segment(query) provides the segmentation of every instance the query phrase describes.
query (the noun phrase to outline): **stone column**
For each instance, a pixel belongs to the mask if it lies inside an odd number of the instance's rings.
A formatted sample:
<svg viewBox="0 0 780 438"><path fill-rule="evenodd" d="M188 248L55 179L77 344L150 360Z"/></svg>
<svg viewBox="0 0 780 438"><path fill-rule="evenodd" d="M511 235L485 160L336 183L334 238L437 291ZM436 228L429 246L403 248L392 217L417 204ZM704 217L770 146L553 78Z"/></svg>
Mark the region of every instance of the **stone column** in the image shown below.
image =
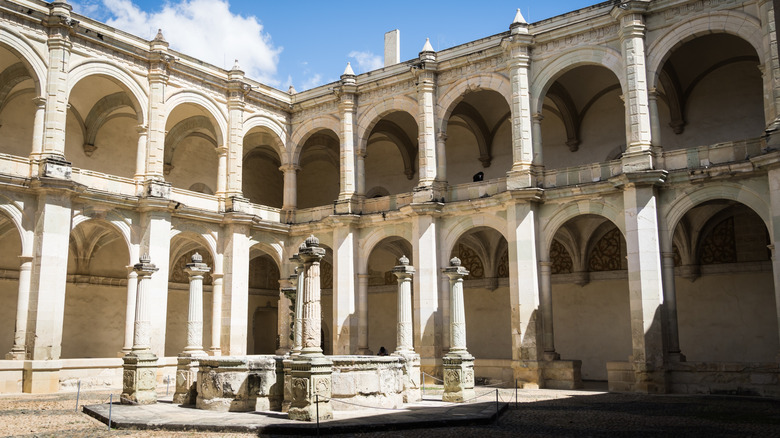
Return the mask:
<svg viewBox="0 0 780 438"><path fill-rule="evenodd" d="M156 388L157 356L151 351L152 331L152 301L151 276L159 270L151 261L146 253L134 267L138 277L138 282L135 319L134 340L132 351L124 357L123 389L121 397L122 404L154 404L157 400Z"/></svg>
<svg viewBox="0 0 780 438"><path fill-rule="evenodd" d="M43 149L44 127L45 117L46 101L47 101L45 97L37 97L32 100L36 106L36 110L34 118L33 129L33 135L31 153L31 158L35 160L39 159Z"/></svg>
<svg viewBox="0 0 780 438"><path fill-rule="evenodd" d="M252 216L234 212L225 214L224 220L227 224L223 229L222 237L224 244L223 266L224 270L224 281L222 303L221 351L223 355L245 355L247 347L248 317L248 302L249 258L250 248L249 235L252 222Z"/></svg>
<svg viewBox="0 0 780 438"><path fill-rule="evenodd" d="M145 179L146 171L147 145L148 141L147 128L142 125L138 125L137 128L138 135L135 180L138 181L142 181Z"/></svg>
<svg viewBox="0 0 780 438"><path fill-rule="evenodd" d="M775 237L769 246L771 253L773 280L777 320L780 321L780 257L777 252L778 250L778 241L780 238L780 168L770 168L767 175L768 180L771 214L770 216L772 229L770 235ZM780 362L780 351L778 351L777 357L777 361Z"/></svg>
<svg viewBox="0 0 780 438"><path fill-rule="evenodd" d="M446 183L447 181L446 148L446 143L447 137L446 133L439 132L436 137L437 153L437 174L436 178L438 182Z"/></svg>
<svg viewBox="0 0 780 438"><path fill-rule="evenodd" d="M284 180L283 203L282 210L294 210L297 206L297 173L300 169L300 167L290 164L284 164L279 169L283 172Z"/></svg>
<svg viewBox="0 0 780 438"><path fill-rule="evenodd" d="M532 120L530 108L530 96L529 75L531 63L530 54L530 47L532 40L527 23L518 9L516 17L510 27L510 36L505 40L508 59L507 63L512 89L511 111L513 164L508 176L507 186L514 189L535 186L536 174L532 167L534 155L532 133Z"/></svg>
<svg viewBox="0 0 780 438"><path fill-rule="evenodd" d="M655 185L663 183L666 177L666 171L657 171L624 175L623 197L624 203L629 285L629 297L632 339L632 353L631 360L635 374L635 392L662 393L667 392L667 384L664 369L666 351L664 339L662 316L664 300L659 239L659 230L657 200Z"/></svg>
<svg viewBox="0 0 780 438"><path fill-rule="evenodd" d="M450 266L443 270L450 280L450 350L443 358L444 376L444 393L441 399L446 402L461 402L473 399L475 395L474 388L474 373L473 369L474 359L468 352L466 346L466 331L465 310L463 292L463 277L468 275L469 271L462 267L460 259L455 257L450 260Z"/></svg>
<svg viewBox="0 0 780 438"><path fill-rule="evenodd" d="M541 113L535 113L532 117L532 133L533 155L533 165L541 167L544 165L543 156L542 122L544 118Z"/></svg>
<svg viewBox="0 0 780 438"><path fill-rule="evenodd" d="M662 268L663 276L664 306L666 313L667 334L668 342L667 348L669 359L676 361L685 361L685 357L681 352L679 340L678 317L677 313L675 275L674 256L674 252L662 252L663 262Z"/></svg>
<svg viewBox="0 0 780 438"><path fill-rule="evenodd" d="M64 162L65 135L68 106L68 98L67 81L72 44L70 40L70 30L77 22L70 18L72 7L65 1L55 0L49 5L50 13L44 24L48 27L48 66L45 97L46 99L42 158L52 158Z"/></svg>
<svg viewBox="0 0 780 438"><path fill-rule="evenodd" d="M151 336L151 351L159 357L163 357L165 353L165 340L168 298L168 288L171 228L171 215L168 202L153 198L141 199L141 211L142 239L139 253L148 255L151 259L156 261L159 272L147 280L150 284L150 288L156 292L147 298L152 301L151 309L152 315L150 320L152 325Z"/></svg>
<svg viewBox="0 0 780 438"><path fill-rule="evenodd" d="M316 420L319 413L319 419L333 419L332 408L330 403L332 379L332 362L323 355L320 345L321 339L320 271L320 261L325 255L325 249L319 246L319 241L316 237L312 236L305 240L304 247L300 248L299 255L304 264L302 336L303 340L303 347L300 355L295 357L292 364L292 402L288 412L289 418L294 420L309 421Z"/></svg>
<svg viewBox="0 0 780 438"><path fill-rule="evenodd" d="M297 253L290 260L297 264L295 271L296 278L294 282L296 289L296 295L294 321L293 348L292 353L293 356L300 355L303 345L303 305L304 269L303 261ZM299 250L305 248L302 244Z"/></svg>
<svg viewBox="0 0 780 438"><path fill-rule="evenodd" d="M359 150L356 154L356 195L364 197L365 195L365 166L366 150Z"/></svg>
<svg viewBox="0 0 780 438"><path fill-rule="evenodd" d="M212 314L211 337L211 346L208 352L210 356L221 356L221 335L222 307L223 285L223 274L215 272L212 276Z"/></svg>
<svg viewBox="0 0 780 438"><path fill-rule="evenodd" d="M404 369L404 402L409 403L421 400L420 376L420 356L414 352L413 343L412 298L412 278L415 272L414 267L409 265L409 259L403 255L399 260L399 265L394 267L392 271L397 278L398 286L397 311L398 315L397 330L397 346L393 355L405 358Z"/></svg>
<svg viewBox="0 0 780 438"><path fill-rule="evenodd" d="M763 79L764 111L767 132L772 135L767 141L771 144L776 144L780 142L776 137L780 128L780 58L778 54L775 7L777 3L770 0L760 0L758 3L761 26L764 44L766 62L761 67Z"/></svg>
<svg viewBox="0 0 780 438"><path fill-rule="evenodd" d="M10 352L6 354L6 360L23 360L27 358L26 350L26 344L30 294L30 285L33 257L29 256L20 256L21 266L20 264L16 318L16 322L14 336L14 343Z"/></svg>
<svg viewBox="0 0 780 438"><path fill-rule="evenodd" d="M286 279L280 281L280 291L278 309L278 347L274 354L279 355L286 355L291 352L293 345L291 337L293 330L292 326L294 319L291 315L292 301L291 297L294 297L297 290L294 280L298 280L295 274Z"/></svg>
<svg viewBox="0 0 780 438"><path fill-rule="evenodd" d="M228 147L221 146L216 148L218 159L217 179L216 194L218 197L224 199L226 194L226 190L228 167Z"/></svg>
<svg viewBox="0 0 780 438"><path fill-rule="evenodd" d="M413 298L414 343L417 352L421 357L423 371L435 375L440 373L434 358L441 357L441 335L442 315L439 288L439 276L441 272L439 268L438 227L439 205L424 204L416 205L401 208L402 213L412 218L412 240L414 265L416 266L416 280L413 285Z"/></svg>
<svg viewBox="0 0 780 438"><path fill-rule="evenodd" d="M431 187L436 180L437 166L437 155L435 109L434 93L436 88L435 77L437 65L435 52L427 40L419 56L421 67L417 72L417 79L418 115L419 175L418 188Z"/></svg>
<svg viewBox="0 0 780 438"><path fill-rule="evenodd" d="M651 128L645 50L645 25L643 13L647 10L649 0L634 0L624 2L618 7L613 8L611 13L620 24L619 32L621 43L622 55L625 68L625 79L626 89L624 93L627 149L623 156L623 164L624 172L630 172L650 169L654 168L651 141Z"/></svg>
<svg viewBox="0 0 780 438"><path fill-rule="evenodd" d="M128 272L127 279L126 309L124 342L122 350L122 356L126 355L131 352L134 340L135 312L137 297L138 275L133 264L127 267Z"/></svg>
<svg viewBox="0 0 780 438"><path fill-rule="evenodd" d="M355 143L355 130L356 95L357 91L356 77L349 63L340 79L340 86L338 92L339 96L339 109L341 121L340 126L340 190L337 202L349 202L355 194Z"/></svg>
<svg viewBox="0 0 780 438"><path fill-rule="evenodd" d="M368 283L370 276L369 274L358 274L358 350L357 354L362 355L373 355L373 352L369 349L368 340L369 331L368 322Z"/></svg>
<svg viewBox="0 0 780 438"><path fill-rule="evenodd" d="M202 345L203 333L203 276L211 270L203 261L202 256L196 252L191 259L191 263L187 264L184 270L189 275L189 297L187 331L187 344L183 352L179 354L177 361L176 388L172 402L187 405L194 405L197 397L197 389L196 385L199 359L207 357Z"/></svg>
<svg viewBox="0 0 780 438"><path fill-rule="evenodd" d="M548 361L556 360L560 359L560 355L555 352L554 335L553 312L551 286L551 262L539 262L540 272L540 305L543 315L543 327L544 359Z"/></svg>
<svg viewBox="0 0 780 438"><path fill-rule="evenodd" d="M246 94L250 92L251 87L244 82L244 73L239 66L236 59L234 66L228 73L228 100L227 104L229 113L228 124L227 143L225 153L224 178L217 180L223 182L224 187L223 197L242 199L243 157L244 148L243 141L243 126ZM220 165L222 158L220 154Z"/></svg>

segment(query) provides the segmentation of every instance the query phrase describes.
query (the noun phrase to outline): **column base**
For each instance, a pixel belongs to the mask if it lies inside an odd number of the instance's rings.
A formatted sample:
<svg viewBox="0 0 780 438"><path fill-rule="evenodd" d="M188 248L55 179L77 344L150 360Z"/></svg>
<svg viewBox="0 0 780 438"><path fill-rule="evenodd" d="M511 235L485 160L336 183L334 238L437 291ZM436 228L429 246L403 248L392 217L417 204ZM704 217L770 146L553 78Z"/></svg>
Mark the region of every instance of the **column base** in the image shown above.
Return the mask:
<svg viewBox="0 0 780 438"><path fill-rule="evenodd" d="M362 203L353 195L342 199L338 199L334 204L334 214L362 214Z"/></svg>
<svg viewBox="0 0 780 438"><path fill-rule="evenodd" d="M207 351L207 355L209 356L216 357L221 356L221 349L217 348L215 349L210 349Z"/></svg>
<svg viewBox="0 0 780 438"><path fill-rule="evenodd" d="M475 398L474 383L474 358L466 352L462 353L456 354L449 353L443 357L444 393L442 397L442 401L447 402L461 402L470 401Z"/></svg>
<svg viewBox="0 0 780 438"><path fill-rule="evenodd" d="M148 197L157 198L170 199L171 195L171 184L166 182L152 179L148 179L144 182L143 197Z"/></svg>
<svg viewBox="0 0 780 438"><path fill-rule="evenodd" d="M199 359L209 357L202 351L191 353L187 352L180 354L177 360L176 383L176 387L172 402L183 405L195 405L197 397L197 376L199 368Z"/></svg>
<svg viewBox="0 0 780 438"><path fill-rule="evenodd" d="M231 212L250 213L250 203L248 199L242 197L236 196L229 196L225 201L225 212Z"/></svg>
<svg viewBox="0 0 780 438"><path fill-rule="evenodd" d="M58 360L32 360L24 362L23 381L23 393L39 394L56 393L59 389L59 374L62 366L62 362Z"/></svg>
<svg viewBox="0 0 780 438"><path fill-rule="evenodd" d="M649 145L645 146L632 146L623 154L622 161L623 173L629 173L654 169L653 153Z"/></svg>
<svg viewBox="0 0 780 438"><path fill-rule="evenodd" d="M412 202L415 203L438 202L442 203L446 202L446 183L435 181L418 186L413 189L413 195Z"/></svg>
<svg viewBox="0 0 780 438"><path fill-rule="evenodd" d="M396 351L391 355L403 357L405 359L403 371L403 382L404 386L403 393L403 397L404 403L410 403L420 401L422 400L421 385L421 377L420 356L412 351Z"/></svg>
<svg viewBox="0 0 780 438"><path fill-rule="evenodd" d="M282 412L288 412L292 402L292 368L293 358L288 357L283 360L283 393Z"/></svg>
<svg viewBox="0 0 780 438"><path fill-rule="evenodd" d="M543 166L525 165L514 166L513 169L507 172L507 190L515 190L539 187L542 180Z"/></svg>
<svg viewBox="0 0 780 438"><path fill-rule="evenodd" d="M70 180L72 175L72 166L70 162L66 161L64 157L47 156L39 161L39 165L38 176L52 178L63 179Z"/></svg>
<svg viewBox="0 0 780 438"><path fill-rule="evenodd" d="M156 377L157 371L157 356L150 352L133 352L124 357L123 371L123 390L121 396L121 404L153 404L157 402L157 395L156 391L157 381Z"/></svg>
<svg viewBox="0 0 780 438"><path fill-rule="evenodd" d="M324 356L310 356L302 355L293 360L291 366L291 392L292 398L288 413L289 418L293 420L306 421L325 420L334 418L330 400L332 393L332 362Z"/></svg>
<svg viewBox="0 0 780 438"><path fill-rule="evenodd" d="M8 353L5 355L5 359L8 360L26 360L26 352L23 347L22 349L13 349Z"/></svg>

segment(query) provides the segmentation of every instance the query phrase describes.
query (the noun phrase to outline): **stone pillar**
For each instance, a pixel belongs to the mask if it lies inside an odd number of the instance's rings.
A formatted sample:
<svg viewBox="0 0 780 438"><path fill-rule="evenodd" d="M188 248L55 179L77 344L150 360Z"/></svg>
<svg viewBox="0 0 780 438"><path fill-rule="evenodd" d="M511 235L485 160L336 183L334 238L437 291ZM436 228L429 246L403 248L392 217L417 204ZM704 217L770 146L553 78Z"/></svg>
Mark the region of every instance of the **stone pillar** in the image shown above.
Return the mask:
<svg viewBox="0 0 780 438"><path fill-rule="evenodd" d="M443 358L444 376L444 393L441 399L446 402L459 402L468 401L474 398L474 373L473 369L474 359L468 352L466 346L466 330L465 309L463 293L463 277L468 275L469 271L462 267L460 259L455 257L450 260L450 266L444 269L444 273L450 278L450 350Z"/></svg>
<svg viewBox="0 0 780 438"><path fill-rule="evenodd" d="M179 354L176 377L176 388L172 402L187 405L191 405L195 403L197 396L197 389L196 385L199 359L207 357L202 345L203 333L203 276L211 270L203 261L202 256L196 252L184 270L189 275L189 297L187 331L187 344L183 352Z"/></svg>
<svg viewBox="0 0 780 438"><path fill-rule="evenodd" d="M437 145L436 141L435 96L436 85L435 81L437 65L436 60L436 54L427 40L425 45L419 54L420 68L414 71L417 76L418 120L419 179L416 193L420 194L414 198L418 202L426 202L438 197L432 189L436 180L437 168ZM421 191L428 192L428 194L418 193Z"/></svg>
<svg viewBox="0 0 780 438"><path fill-rule="evenodd" d="M651 140L651 128L645 50L645 32L646 28L643 15L649 4L649 0L633 0L621 3L620 7L614 7L611 12L614 18L619 21L620 25L619 33L621 42L622 55L625 68L625 79L626 89L624 93L627 149L623 156L623 164L624 172L630 172L650 169L654 168Z"/></svg>
<svg viewBox="0 0 780 438"><path fill-rule="evenodd" d="M219 198L224 199L226 194L226 189L228 169L228 147L221 146L216 148L217 155L218 159L217 178L216 194Z"/></svg>
<svg viewBox="0 0 780 438"><path fill-rule="evenodd" d="M535 186L537 177L533 165L534 152L532 134L532 120L530 106L530 96L529 75L531 63L530 54L530 47L532 40L527 23L518 10L516 17L510 28L510 35L506 40L507 62L512 90L511 110L512 134L513 166L508 174L508 187L515 189Z"/></svg>
<svg viewBox="0 0 780 438"><path fill-rule="evenodd" d="M355 128L356 96L357 91L356 76L348 62L347 67L340 80L339 95L339 110L341 119L340 128L340 190L337 202L349 202L355 194L355 163L355 142L356 130Z"/></svg>
<svg viewBox="0 0 780 438"><path fill-rule="evenodd" d="M758 6L764 44L766 61L761 67L763 79L764 111L767 132L773 136L767 141L771 144L780 144L780 140L774 138L780 129L780 58L778 54L778 46L776 28L775 2L768 0L759 0Z"/></svg>
<svg viewBox="0 0 780 438"><path fill-rule="evenodd" d="M780 239L780 168L771 168L768 172L768 180L771 215L771 225L772 229L770 234L774 239L769 246L771 251L773 272L774 290L777 320L780 321L780 258L777 253L778 247L778 239ZM780 352L778 350L777 361L780 362Z"/></svg>
<svg viewBox="0 0 780 438"><path fill-rule="evenodd" d="M167 115L165 102L166 98L166 89L169 76L168 71L170 64L174 62L174 58L168 54L168 44L164 39L162 32L158 31L157 35L150 43L150 66L148 78L149 82L149 99L148 142L146 158L146 179L164 181L164 161L166 126Z"/></svg>
<svg viewBox="0 0 780 438"><path fill-rule="evenodd" d="M532 165L541 167L544 165L543 156L542 122L544 118L541 113L535 113L532 117L532 133L533 155Z"/></svg>
<svg viewBox="0 0 780 438"><path fill-rule="evenodd" d="M165 339L167 314L171 224L171 214L168 210L168 202L151 198L141 200L141 219L142 231L140 253L149 255L151 259L156 261L159 270L157 274L147 280L150 284L150 288L156 292L147 298L152 301L151 310L152 314L151 347L152 352L159 357L163 357L165 353Z"/></svg>
<svg viewBox="0 0 780 438"><path fill-rule="evenodd" d="M396 350L393 355L405 358L404 369L404 402L409 403L421 400L420 376L420 356L414 352L413 341L412 300L412 278L416 269L409 265L409 259L403 255L399 260L399 265L392 268L398 282L398 301L397 343Z"/></svg>
<svg viewBox="0 0 780 438"><path fill-rule="evenodd" d="M330 403L332 380L331 381L332 362L323 355L320 345L321 339L320 271L320 260L325 256L325 249L320 247L318 239L312 236L305 240L305 246L300 249L299 255L304 264L302 337L303 341L303 347L300 355L295 357L292 364L292 376L291 380L292 394L292 402L288 411L289 418L294 420L309 421L315 421L319 413L319 419L333 419L332 408Z"/></svg>
<svg viewBox="0 0 780 438"><path fill-rule="evenodd" d="M243 129L245 102L245 96L252 88L244 82L244 72L240 69L237 59L234 66L228 73L228 121L227 146L225 152L224 176L218 180L218 187L221 180L223 184L223 196L231 198L242 198L243 156ZM220 169L222 169L222 156L220 152Z"/></svg>
<svg viewBox="0 0 780 438"><path fill-rule="evenodd" d="M142 181L145 179L146 171L147 147L148 140L147 129L144 125L139 125L137 128L138 135L135 180L138 181Z"/></svg>
<svg viewBox="0 0 780 438"><path fill-rule="evenodd" d="M300 171L300 167L290 164L284 164L279 169L283 172L284 180L283 203L282 210L294 210L297 206L297 172Z"/></svg>
<svg viewBox="0 0 780 438"><path fill-rule="evenodd" d="M223 228L224 250L223 260L224 274L224 281L222 301L222 314L221 351L223 355L245 355L247 347L248 315L248 299L249 261L250 248L249 235L252 222L252 216L234 212L226 214L224 221L228 225Z"/></svg>
<svg viewBox="0 0 780 438"><path fill-rule="evenodd" d="M446 133L439 132L436 137L437 153L437 174L436 178L438 182L446 183L447 181L446 148L446 143L447 137Z"/></svg>
<svg viewBox="0 0 780 438"><path fill-rule="evenodd" d="M355 286L356 272L355 267L358 250L357 228L358 216L348 215L331 216L334 225L333 234L333 279L332 343L334 355L344 355L353 354L357 348L353 348L357 342L357 317L356 300L357 294Z"/></svg>
<svg viewBox="0 0 780 438"><path fill-rule="evenodd" d="M294 283L296 287L296 295L294 321L293 348L292 355L300 355L301 351L303 348L303 302L304 272L304 266L299 254L295 254L290 260L297 264L295 271L296 279ZM299 250L303 249L305 244L302 244Z"/></svg>
<svg viewBox="0 0 780 438"><path fill-rule="evenodd" d="M33 101L36 107L33 126L33 135L31 153L31 158L34 160L40 159L43 148L44 129L46 104L47 99L44 97L37 97L33 99Z"/></svg>
<svg viewBox="0 0 780 438"><path fill-rule="evenodd" d="M560 359L560 355L556 353L554 342L553 308L552 303L551 280L551 262L539 262L540 276L540 305L543 315L543 335L544 359L548 361L556 360Z"/></svg>
<svg viewBox="0 0 780 438"><path fill-rule="evenodd" d="M666 178L666 171L656 171L624 175L623 197L624 203L628 267L630 308L632 340L632 355L630 359L634 368L636 384L635 391L650 393L664 393L667 389L666 377L663 369L666 355L662 319L664 296L662 278L657 199L655 184L661 184Z"/></svg>
<svg viewBox="0 0 780 438"><path fill-rule="evenodd" d="M127 266L128 273L127 278L127 285L125 327L124 342L122 350L122 356L126 355L131 352L134 339L133 340L135 321L135 310L137 298L138 275L133 265Z"/></svg>
<svg viewBox="0 0 780 438"><path fill-rule="evenodd" d="M416 275L417 280L413 285L413 298L414 343L417 352L421 357L423 371L432 374L439 374L434 359L441 356L441 319L439 291L438 287L440 271L438 263L439 259L438 237L438 217L440 213L440 205L421 204L413 205L401 209L402 213L412 218L412 232L413 260L417 270Z"/></svg>
<svg viewBox="0 0 780 438"><path fill-rule="evenodd" d="M357 354L362 355L372 355L374 354L370 349L368 343L369 328L368 325L368 283L370 276L369 274L358 274L358 346L358 350Z"/></svg>
<svg viewBox="0 0 780 438"><path fill-rule="evenodd" d="M215 272L212 276L212 309L211 342L211 346L208 353L211 356L221 356L221 337L222 315L223 278L223 274Z"/></svg>
<svg viewBox="0 0 780 438"><path fill-rule="evenodd" d="M685 357L681 352L679 340L679 335L676 294L674 256L674 252L662 252L663 260L662 270L663 278L663 291L668 343L667 348L668 355L670 360L678 361L684 361Z"/></svg>
<svg viewBox="0 0 780 438"><path fill-rule="evenodd" d="M70 17L72 7L65 1L55 0L49 5L50 13L44 24L48 27L48 66L45 97L46 98L42 158L46 159L50 158L64 162L65 137L68 106L68 98L67 81L72 44L70 40L70 29L78 23Z"/></svg>
<svg viewBox="0 0 780 438"><path fill-rule="evenodd" d="M30 284L33 260L32 256L20 256L21 263L20 267L17 302L16 321L14 336L14 343L10 352L6 354L6 360L23 360L27 358L27 354L26 344L30 294Z"/></svg>
<svg viewBox="0 0 780 438"><path fill-rule="evenodd" d="M154 291L150 288L152 275L159 270L151 261L146 253L134 267L138 277L138 281L134 333L134 341L132 351L124 357L123 388L120 401L124 404L153 404L157 402L156 386L157 362L157 356L151 351L152 331L152 312L153 302L150 298Z"/></svg>
<svg viewBox="0 0 780 438"><path fill-rule="evenodd" d="M540 361L542 357L542 338L543 329L539 306L540 289L539 278L539 261L537 247L538 230L537 215L541 192L534 190L513 192L515 199L507 204L509 279L512 337L512 353L514 376L523 388L537 388L543 385L542 373Z"/></svg>

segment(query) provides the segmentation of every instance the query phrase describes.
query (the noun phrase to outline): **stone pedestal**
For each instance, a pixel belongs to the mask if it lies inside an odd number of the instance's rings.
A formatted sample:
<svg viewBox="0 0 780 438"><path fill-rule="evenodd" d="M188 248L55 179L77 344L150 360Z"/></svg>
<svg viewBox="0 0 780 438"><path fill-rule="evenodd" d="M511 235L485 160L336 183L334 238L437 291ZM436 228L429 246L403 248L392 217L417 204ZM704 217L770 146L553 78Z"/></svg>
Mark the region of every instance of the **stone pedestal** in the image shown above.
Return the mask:
<svg viewBox="0 0 780 438"><path fill-rule="evenodd" d="M448 353L443 359L444 379L444 393L441 399L446 402L462 402L471 400L475 398L474 383L474 369L473 371L474 357L466 353L462 355Z"/></svg>
<svg viewBox="0 0 780 438"><path fill-rule="evenodd" d="M419 354L412 352L402 352L396 351L391 355L404 358L405 362L403 366L403 399L404 403L410 403L417 402L422 400L421 385L421 371L420 358Z"/></svg>
<svg viewBox="0 0 780 438"><path fill-rule="evenodd" d="M283 398L281 412L288 412L292 402L292 366L293 360L289 358L285 358L283 361Z"/></svg>
<svg viewBox="0 0 780 438"><path fill-rule="evenodd" d="M199 359L208 357L206 354L193 356L185 353L179 355L177 360L176 383L176 389L173 398L174 403L185 405L195 405L197 397L197 376L199 368Z"/></svg>
<svg viewBox="0 0 780 438"><path fill-rule="evenodd" d="M320 420L333 419L333 412L330 400L332 393L332 363L327 357L312 357L300 356L292 361L291 378L291 392L292 398L288 413L290 419L302 421L315 421L318 415Z"/></svg>
<svg viewBox="0 0 780 438"><path fill-rule="evenodd" d="M412 292L412 278L415 272L414 267L409 265L409 259L404 255L399 260L399 265L394 267L392 272L398 279L398 293L397 347L393 355L402 357L406 359L404 370L404 402L409 403L421 400L420 381L420 356L413 351Z"/></svg>
<svg viewBox="0 0 780 438"><path fill-rule="evenodd" d="M122 404L154 404L157 400L156 388L157 358L151 351L150 347L151 339L151 308L152 302L150 298L150 282L152 274L159 269L150 260L148 255L144 255L134 267L138 275L133 350L124 357L123 388L121 398Z"/></svg>

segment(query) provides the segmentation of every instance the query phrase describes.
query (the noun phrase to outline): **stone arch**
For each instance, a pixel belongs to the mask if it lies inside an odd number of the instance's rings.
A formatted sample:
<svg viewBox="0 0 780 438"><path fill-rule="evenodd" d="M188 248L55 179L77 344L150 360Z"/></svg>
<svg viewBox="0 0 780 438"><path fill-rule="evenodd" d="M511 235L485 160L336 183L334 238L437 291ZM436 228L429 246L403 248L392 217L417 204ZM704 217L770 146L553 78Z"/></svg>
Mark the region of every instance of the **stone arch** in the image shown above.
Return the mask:
<svg viewBox="0 0 780 438"><path fill-rule="evenodd" d="M251 255L257 251L269 256L274 260L280 272L283 272L284 248L280 243L264 239L262 240L250 239L250 260L258 256L253 256Z"/></svg>
<svg viewBox="0 0 780 438"><path fill-rule="evenodd" d="M146 90L135 78L132 74L125 69L110 61L101 59L89 59L72 67L68 73L67 86L67 96L68 100L73 89L81 80L94 75L104 76L113 80L124 90L128 92L132 97L133 107L138 117L139 124L144 124L148 119L148 94Z"/></svg>
<svg viewBox="0 0 780 438"><path fill-rule="evenodd" d="M84 143L91 145L95 144L98 131L104 124L115 117L126 117L127 114L109 115L115 110L124 106L128 106L132 108L135 106L131 99L125 93L119 92L101 98L93 107L87 116L84 120L84 125L86 132Z"/></svg>
<svg viewBox="0 0 780 438"><path fill-rule="evenodd" d="M452 85L445 94L440 97L437 104L440 117L439 124L441 132L446 133L448 120L454 109L457 105L467 93L478 91L494 91L500 94L505 98L507 105L511 107L511 84L506 76L496 73L485 73L467 77L457 82Z"/></svg>
<svg viewBox="0 0 780 438"><path fill-rule="evenodd" d="M203 245L209 252L216 265L217 255L217 240L214 233L210 230L203 226L192 222L181 222L183 223L178 223L171 229L170 238L171 242L176 236L179 236L194 240ZM174 257L170 257L170 263L175 263Z"/></svg>
<svg viewBox="0 0 780 438"><path fill-rule="evenodd" d="M183 104L190 103L205 109L211 116L216 125L216 138L218 146L227 144L226 134L228 131L227 116L222 110L219 104L212 98L198 91L188 90L184 90L172 94L165 102L166 108L166 124L168 117L176 107Z"/></svg>
<svg viewBox="0 0 780 438"><path fill-rule="evenodd" d="M712 12L678 24L667 31L647 48L648 88L656 87L662 67L675 48L697 37L714 33L727 33L740 38L751 44L758 56L761 64L765 64L765 54L763 48L763 36L759 20L744 13L733 11L726 12Z"/></svg>
<svg viewBox="0 0 780 438"><path fill-rule="evenodd" d="M548 254L554 238L559 229L571 219L583 215L595 215L603 217L613 223L620 231L624 239L626 234L625 225L625 218L622 209L615 206L604 201L591 200L563 205L550 215L546 223L541 228L543 239L540 251L540 260L545 261L549 258Z"/></svg>
<svg viewBox="0 0 780 438"><path fill-rule="evenodd" d="M0 195L0 214L4 214L13 224L19 235L22 251L22 255L32 255L32 232L26 230L24 226L25 220L25 214L18 204L12 201L7 197Z"/></svg>
<svg viewBox="0 0 780 438"><path fill-rule="evenodd" d="M360 239L361 252L362 254L358 271L363 273L367 272L368 264L368 259L374 249L385 239L389 237L397 237L406 240L411 246L412 238L412 233L410 227L396 226L391 229L385 228L381 228L373 230L367 235Z"/></svg>
<svg viewBox="0 0 780 438"><path fill-rule="evenodd" d="M338 117L331 115L321 116L306 121L301 124L292 132L291 143L293 147L291 151L292 155L289 159L289 163L299 163L302 149L308 138L322 130L331 130L340 138L339 134L340 130L340 123Z"/></svg>
<svg viewBox="0 0 780 438"><path fill-rule="evenodd" d="M377 103L370 107L362 114L358 118L356 131L358 134L358 143L356 150L361 151L365 151L367 146L368 138L378 122L387 115L396 111L408 113L415 121L419 125L419 121L417 116L418 110L418 105L417 101L407 96L399 96L390 98Z"/></svg>
<svg viewBox="0 0 780 438"><path fill-rule="evenodd" d="M76 215L72 218L71 231L75 230L81 224L92 220L99 221L108 225L120 234L125 242L128 252L129 260L128 264L134 264L138 257L138 248L133 242L135 237L132 226L128 222L126 218L116 211L112 210L102 214L95 214L91 212L82 212Z"/></svg>
<svg viewBox="0 0 780 438"><path fill-rule="evenodd" d="M471 229L478 227L484 227L492 229L496 231L508 241L507 233L508 227L506 220L491 214L481 214L462 218L448 227L449 230L442 241L443 243L441 256L446 266L449 262L449 254L451 254L457 242L462 235Z"/></svg>
<svg viewBox="0 0 780 438"><path fill-rule="evenodd" d="M534 75L531 81L530 94L533 98L531 100L531 113L541 113L545 95L556 79L569 70L582 65L594 65L604 67L613 72L620 82L621 90L626 90L624 66L620 52L612 49L600 46L586 46L573 49L562 54L543 67Z"/></svg>
<svg viewBox="0 0 780 438"><path fill-rule="evenodd" d="M38 96L42 96L44 92L43 88L47 77L47 67L46 58L34 48L27 38L22 35L15 30L4 25L0 25L0 44L11 51L16 54L25 65L30 73L35 84L36 92Z"/></svg>
<svg viewBox="0 0 780 438"><path fill-rule="evenodd" d="M165 136L164 159L165 164L171 165L174 152L179 142L188 136L195 134L199 130L205 130L212 134L215 138L219 138L209 117L203 116L192 116L181 121L172 127ZM204 135L204 138L211 142L211 139ZM212 143L213 146L217 147L220 145Z"/></svg>
<svg viewBox="0 0 780 438"><path fill-rule="evenodd" d="M724 182L715 187L713 186L700 188L693 191L677 197L669 206L664 216L666 220L661 225L661 249L670 251L674 230L686 213L696 206L708 201L720 199L739 202L752 210L761 218L770 234L771 242L775 239L771 222L771 208L765 199L757 193L745 186L732 183Z"/></svg>
<svg viewBox="0 0 780 438"><path fill-rule="evenodd" d="M33 79L24 63L19 62L14 64L13 64L0 73L0 110L1 112L10 100L26 91L27 92L31 91L30 89L18 91L10 95L11 90L19 84L27 80Z"/></svg>
<svg viewBox="0 0 780 438"><path fill-rule="evenodd" d="M275 148L277 153L282 161L282 164L286 164L285 161L288 158L286 141L287 135L285 128L269 117L262 115L256 115L245 120L242 126L242 141L253 128L265 128L276 136L276 142L270 145Z"/></svg>

